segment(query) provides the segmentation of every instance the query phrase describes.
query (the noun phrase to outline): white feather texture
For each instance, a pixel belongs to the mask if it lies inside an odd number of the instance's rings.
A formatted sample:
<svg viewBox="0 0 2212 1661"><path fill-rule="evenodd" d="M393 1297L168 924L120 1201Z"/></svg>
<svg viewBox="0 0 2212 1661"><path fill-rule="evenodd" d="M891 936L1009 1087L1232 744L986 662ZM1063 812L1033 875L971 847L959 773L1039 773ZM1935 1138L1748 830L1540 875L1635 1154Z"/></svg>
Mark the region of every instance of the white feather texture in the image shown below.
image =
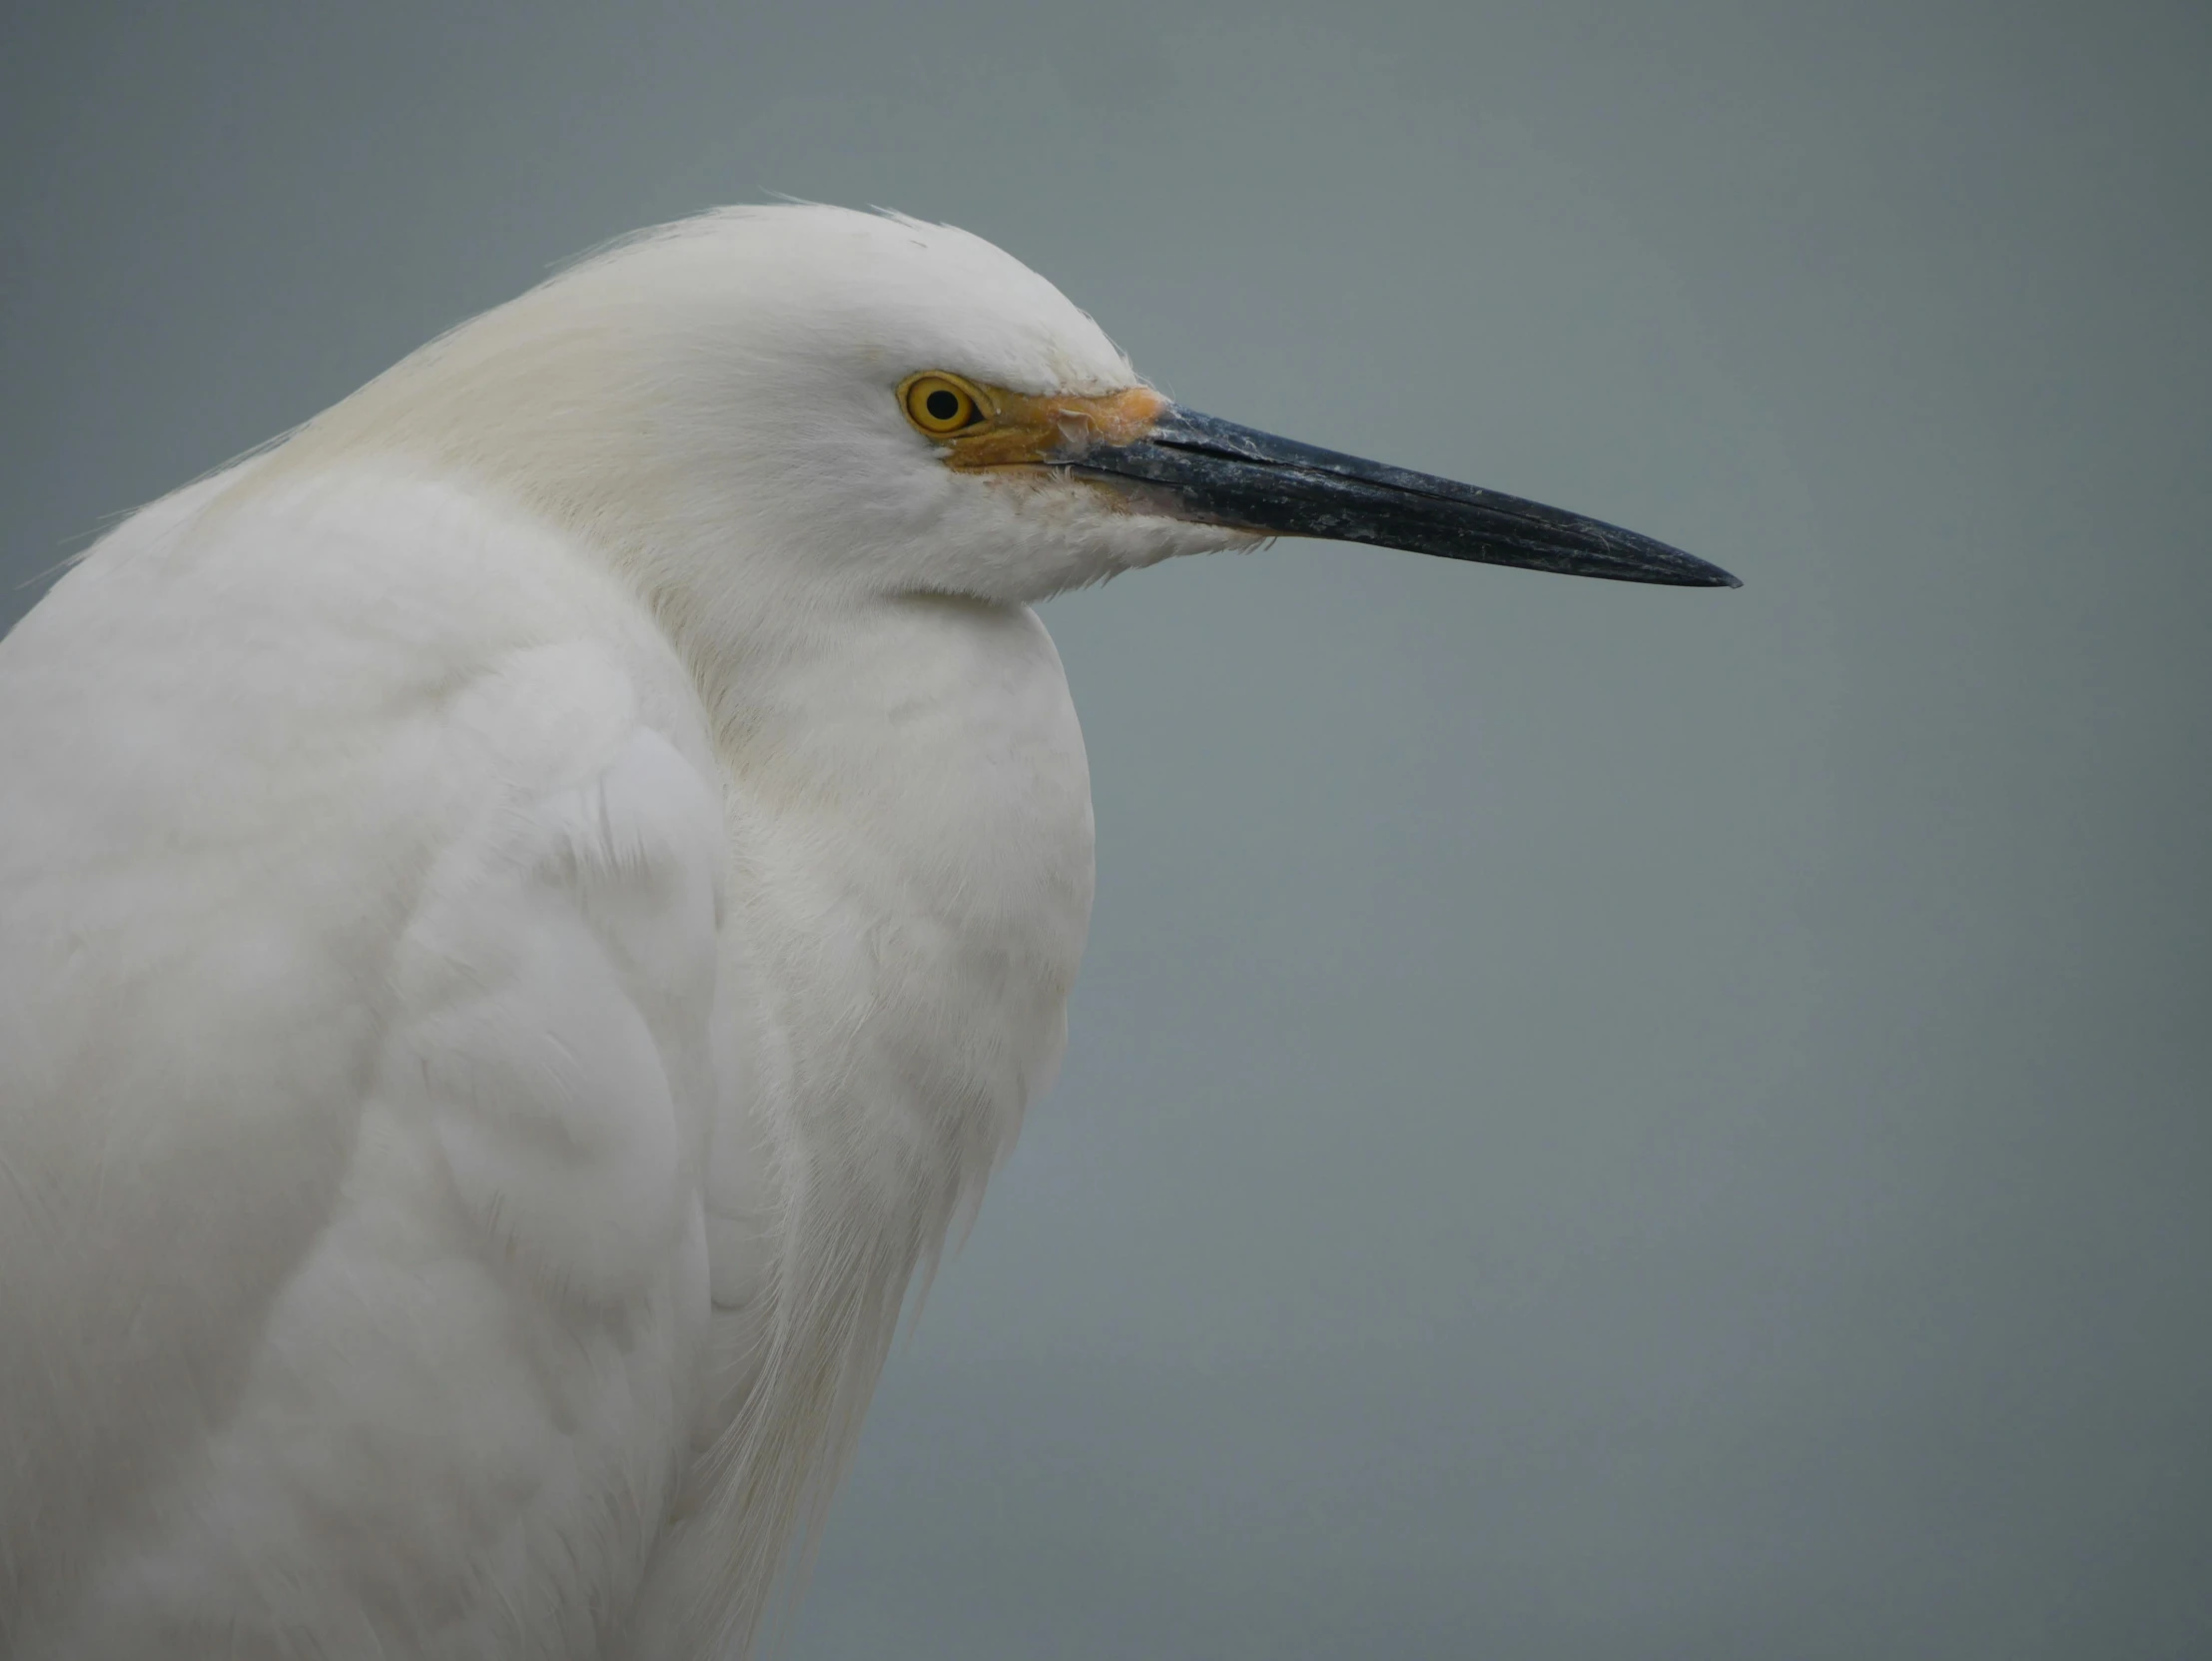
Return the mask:
<svg viewBox="0 0 2212 1661"><path fill-rule="evenodd" d="M923 369L1034 393L1107 394L1136 379L1099 329L1041 278L967 234L899 219L797 207L722 212L631 240L433 344L271 449L142 511L102 541L0 645L0 1646L11 1657L699 1657L741 1654L849 1450L903 1302L1055 1072L1092 894L1091 811L1082 742L1055 650L1026 601L1238 535L1128 509L1073 482L957 473L900 415L893 389Z"/></svg>

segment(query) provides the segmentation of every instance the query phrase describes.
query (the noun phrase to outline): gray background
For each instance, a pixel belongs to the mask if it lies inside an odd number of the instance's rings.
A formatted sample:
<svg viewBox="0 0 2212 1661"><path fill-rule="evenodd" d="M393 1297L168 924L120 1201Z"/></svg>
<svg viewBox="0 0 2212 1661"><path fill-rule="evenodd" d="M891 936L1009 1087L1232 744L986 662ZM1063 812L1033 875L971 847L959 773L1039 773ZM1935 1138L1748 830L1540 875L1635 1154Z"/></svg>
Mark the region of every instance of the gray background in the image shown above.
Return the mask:
<svg viewBox="0 0 2212 1661"><path fill-rule="evenodd" d="M1741 594L1636 590L1310 543L1157 570L1049 607L1088 724L1101 818L1100 905L1066 1072L889 1373L794 1639L800 1657L2200 1657L2212 1654L2212 1043L2207 1022L2208 395L2208 14L2203 7L1940 5L849 5L10 7L0 45L1 522L11 616L89 529L330 403L430 334L624 228L770 192L901 208L985 233L1059 281L1179 398L1234 418L1620 518L1739 570Z"/></svg>

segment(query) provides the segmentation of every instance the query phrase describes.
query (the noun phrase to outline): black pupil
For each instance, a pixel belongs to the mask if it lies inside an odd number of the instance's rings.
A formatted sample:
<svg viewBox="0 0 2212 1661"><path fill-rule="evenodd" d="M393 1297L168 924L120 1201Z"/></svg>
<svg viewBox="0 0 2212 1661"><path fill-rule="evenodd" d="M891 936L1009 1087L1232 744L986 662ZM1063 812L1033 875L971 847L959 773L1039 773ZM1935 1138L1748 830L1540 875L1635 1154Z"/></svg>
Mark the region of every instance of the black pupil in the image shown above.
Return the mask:
<svg viewBox="0 0 2212 1661"><path fill-rule="evenodd" d="M942 421L951 421L961 413L961 400L954 392L941 388L929 392L925 400L925 408L933 418Z"/></svg>

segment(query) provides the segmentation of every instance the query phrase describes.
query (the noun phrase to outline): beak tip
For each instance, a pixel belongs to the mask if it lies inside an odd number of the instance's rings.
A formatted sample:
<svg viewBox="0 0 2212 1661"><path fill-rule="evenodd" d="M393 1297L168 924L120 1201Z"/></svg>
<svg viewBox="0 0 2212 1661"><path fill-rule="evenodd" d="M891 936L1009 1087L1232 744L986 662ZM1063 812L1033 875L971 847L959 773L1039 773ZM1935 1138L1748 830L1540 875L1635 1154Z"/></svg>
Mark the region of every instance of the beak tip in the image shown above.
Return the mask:
<svg viewBox="0 0 2212 1661"><path fill-rule="evenodd" d="M1744 586L1742 579L1729 571L1697 556L1662 544L1655 544L1674 566L1676 574L1671 578L1675 585L1730 589L1737 589Z"/></svg>
<svg viewBox="0 0 2212 1661"><path fill-rule="evenodd" d="M1665 544L1647 543L1639 551L1645 556L1638 566L1600 570L1584 569L1573 574L1605 576L1620 580L1678 587L1713 589L1737 589L1744 586L1742 579L1718 565Z"/></svg>

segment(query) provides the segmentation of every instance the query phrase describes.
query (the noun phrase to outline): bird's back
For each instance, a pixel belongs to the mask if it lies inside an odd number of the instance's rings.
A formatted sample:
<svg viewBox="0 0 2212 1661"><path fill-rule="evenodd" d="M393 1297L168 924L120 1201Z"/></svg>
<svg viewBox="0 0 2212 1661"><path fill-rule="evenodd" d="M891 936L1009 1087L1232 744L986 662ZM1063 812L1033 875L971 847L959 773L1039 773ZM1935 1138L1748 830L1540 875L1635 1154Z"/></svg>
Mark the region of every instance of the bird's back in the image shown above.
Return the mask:
<svg viewBox="0 0 2212 1661"><path fill-rule="evenodd" d="M234 473L155 505L107 538L0 647L0 1650L16 1655L258 1654L592 1655L622 1622L686 1461L709 1264L705 1133L732 1086L712 1050L724 847L712 756L683 675L638 605L538 528L462 492L367 474L264 487Z"/></svg>

